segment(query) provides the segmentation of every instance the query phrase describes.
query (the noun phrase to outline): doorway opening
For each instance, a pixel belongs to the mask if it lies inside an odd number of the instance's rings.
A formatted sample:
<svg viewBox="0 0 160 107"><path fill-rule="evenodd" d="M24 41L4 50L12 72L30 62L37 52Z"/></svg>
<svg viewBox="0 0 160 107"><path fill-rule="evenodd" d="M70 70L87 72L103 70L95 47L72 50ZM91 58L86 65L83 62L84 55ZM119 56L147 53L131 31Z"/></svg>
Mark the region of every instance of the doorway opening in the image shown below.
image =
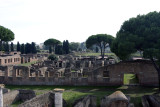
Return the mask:
<svg viewBox="0 0 160 107"><path fill-rule="evenodd" d="M138 85L139 83L139 82L138 78L136 74L124 74L123 83L125 85Z"/></svg>

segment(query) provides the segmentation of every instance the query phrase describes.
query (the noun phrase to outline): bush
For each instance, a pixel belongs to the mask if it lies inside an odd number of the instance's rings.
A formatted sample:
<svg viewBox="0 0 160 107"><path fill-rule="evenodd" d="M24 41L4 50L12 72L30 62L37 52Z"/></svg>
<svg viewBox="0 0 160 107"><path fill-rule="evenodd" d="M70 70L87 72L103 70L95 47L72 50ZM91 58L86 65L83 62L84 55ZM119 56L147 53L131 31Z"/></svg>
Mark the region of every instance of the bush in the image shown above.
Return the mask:
<svg viewBox="0 0 160 107"><path fill-rule="evenodd" d="M56 55L52 54L50 55L49 55L48 59L52 60L53 61L57 61L58 59L58 57Z"/></svg>

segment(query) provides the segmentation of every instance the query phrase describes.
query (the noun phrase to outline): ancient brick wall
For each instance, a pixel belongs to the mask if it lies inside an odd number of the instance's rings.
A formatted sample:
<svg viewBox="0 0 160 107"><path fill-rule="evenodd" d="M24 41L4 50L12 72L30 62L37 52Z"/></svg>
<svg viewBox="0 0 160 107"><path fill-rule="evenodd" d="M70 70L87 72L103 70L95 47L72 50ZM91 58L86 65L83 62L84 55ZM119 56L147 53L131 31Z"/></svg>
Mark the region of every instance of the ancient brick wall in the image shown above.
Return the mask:
<svg viewBox="0 0 160 107"><path fill-rule="evenodd" d="M0 80L1 83L4 83L12 85L76 85L92 85L96 86L119 85L123 85L123 80L125 72L126 73L132 73L137 75L139 82L140 85L157 86L158 84L158 80L157 73L151 62L145 61L132 61L130 62L121 62L119 63L106 66L99 67L99 68L92 71L93 70L88 69L88 71L84 69L83 72L85 71L87 73L82 73L81 69L80 71L71 72L71 69L66 68L68 69L63 68L59 69L58 68L54 69L49 68L47 69L42 68L42 71L36 70L31 72L30 67L16 66L13 67L13 71L12 75L13 76L9 75L9 71L6 67L7 70L4 75L1 75Z"/></svg>
<svg viewBox="0 0 160 107"><path fill-rule="evenodd" d="M21 59L20 55L7 55L3 56L0 56L0 65L6 66L4 65L10 65L21 64Z"/></svg>

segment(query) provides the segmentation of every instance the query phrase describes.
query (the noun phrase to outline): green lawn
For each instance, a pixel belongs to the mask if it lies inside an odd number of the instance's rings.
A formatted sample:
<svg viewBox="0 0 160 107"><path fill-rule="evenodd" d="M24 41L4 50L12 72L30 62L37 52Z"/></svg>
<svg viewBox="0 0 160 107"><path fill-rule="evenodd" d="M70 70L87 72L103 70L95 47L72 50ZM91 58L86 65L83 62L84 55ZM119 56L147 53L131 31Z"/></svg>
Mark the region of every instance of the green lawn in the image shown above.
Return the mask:
<svg viewBox="0 0 160 107"><path fill-rule="evenodd" d="M88 95L92 95L97 96L97 102L98 106L100 104L100 100L103 96L112 94L114 92L118 90L122 91L125 95L129 95L131 98L131 103L132 101L135 105L135 107L140 107L142 106L141 101L141 97L144 95L150 95L158 91L158 88L147 87L133 86L117 86L113 87L105 86L73 86L6 86L6 88L8 88L12 90L19 89L30 89L35 91L36 93L36 95L42 94L50 91L54 89L55 88L61 88L65 89L64 94L63 92L63 97L67 102L69 106L67 107L71 107L71 105L74 101L74 100L82 97Z"/></svg>
<svg viewBox="0 0 160 107"><path fill-rule="evenodd" d="M125 85L132 84L137 84L138 82L138 80L135 74L124 74L124 83Z"/></svg>

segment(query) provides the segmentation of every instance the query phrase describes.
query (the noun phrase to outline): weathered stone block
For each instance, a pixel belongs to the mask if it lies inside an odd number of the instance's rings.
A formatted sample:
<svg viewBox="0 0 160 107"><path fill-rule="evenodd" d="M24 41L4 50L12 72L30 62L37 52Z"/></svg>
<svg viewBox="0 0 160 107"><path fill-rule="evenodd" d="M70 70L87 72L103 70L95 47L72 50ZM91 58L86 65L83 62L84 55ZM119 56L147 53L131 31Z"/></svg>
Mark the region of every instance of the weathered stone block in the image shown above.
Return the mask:
<svg viewBox="0 0 160 107"><path fill-rule="evenodd" d="M117 91L112 94L108 96L103 97L101 100L101 107L128 107L129 102L126 96L120 91Z"/></svg>
<svg viewBox="0 0 160 107"><path fill-rule="evenodd" d="M36 95L34 91L32 90L19 90L19 97L21 101L24 101L32 99L34 97L36 97Z"/></svg>

